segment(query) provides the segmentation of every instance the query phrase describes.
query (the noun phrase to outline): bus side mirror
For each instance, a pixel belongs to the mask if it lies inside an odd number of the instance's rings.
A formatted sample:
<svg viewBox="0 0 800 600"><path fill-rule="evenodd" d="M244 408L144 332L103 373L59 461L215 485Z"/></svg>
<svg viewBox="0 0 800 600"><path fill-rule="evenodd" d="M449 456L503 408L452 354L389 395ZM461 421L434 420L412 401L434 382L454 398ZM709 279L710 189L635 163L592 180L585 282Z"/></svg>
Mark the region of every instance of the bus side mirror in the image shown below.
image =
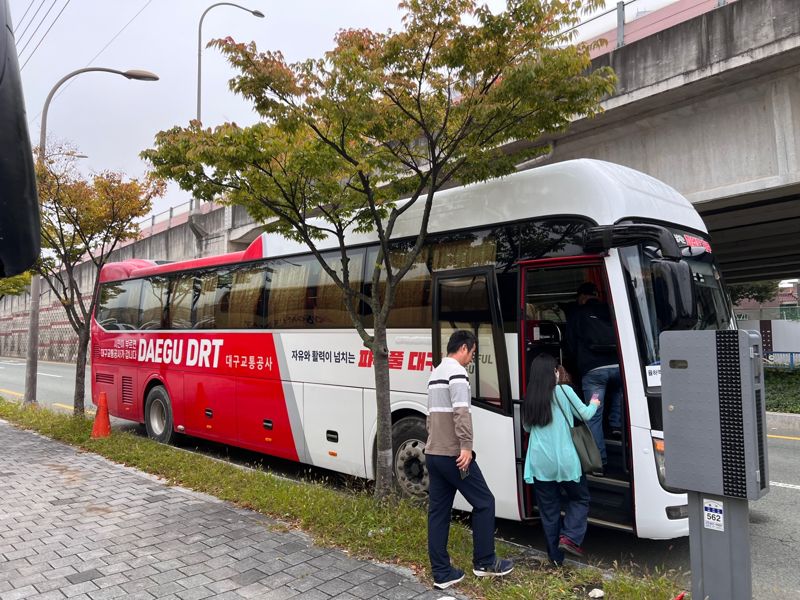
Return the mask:
<svg viewBox="0 0 800 600"><path fill-rule="evenodd" d="M34 164L28 132L15 44L7 0L0 0L0 150L2 154L0 158L0 277L16 275L30 268L40 253L40 228L39 211Z"/></svg>
<svg viewBox="0 0 800 600"><path fill-rule="evenodd" d="M693 275L689 264L684 261L654 260L652 264L652 279L656 312L660 331L679 330L692 330L698 321L696 295Z"/></svg>

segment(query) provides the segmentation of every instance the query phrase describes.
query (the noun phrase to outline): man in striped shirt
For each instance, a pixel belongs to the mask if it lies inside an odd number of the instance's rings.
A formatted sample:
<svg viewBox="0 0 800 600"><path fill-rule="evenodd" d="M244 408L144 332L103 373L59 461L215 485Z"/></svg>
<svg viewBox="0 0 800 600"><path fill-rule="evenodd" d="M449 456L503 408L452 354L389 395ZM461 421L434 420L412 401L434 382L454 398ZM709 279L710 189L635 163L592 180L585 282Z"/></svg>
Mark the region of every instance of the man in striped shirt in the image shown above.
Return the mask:
<svg viewBox="0 0 800 600"><path fill-rule="evenodd" d="M458 490L472 506L473 552L473 573L478 577L506 575L514 569L512 561L497 558L494 547L494 531L495 505L493 497L474 458L469 377L465 368L473 359L476 349L476 337L471 331L457 330L451 335L447 347L447 355L431 374L428 384L428 416L427 421L428 437L425 450L429 482L428 545L434 580L434 587L444 589L464 579L464 571L451 565L447 547L452 508L455 494Z"/></svg>

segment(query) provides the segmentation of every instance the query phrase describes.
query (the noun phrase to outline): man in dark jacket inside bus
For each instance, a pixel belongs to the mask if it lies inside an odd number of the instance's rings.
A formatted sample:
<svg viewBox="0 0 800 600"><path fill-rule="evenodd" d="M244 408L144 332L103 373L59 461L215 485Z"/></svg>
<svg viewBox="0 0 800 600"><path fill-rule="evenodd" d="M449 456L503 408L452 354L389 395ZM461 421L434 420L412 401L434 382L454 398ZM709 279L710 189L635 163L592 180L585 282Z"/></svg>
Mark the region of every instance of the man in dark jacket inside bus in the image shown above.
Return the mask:
<svg viewBox="0 0 800 600"><path fill-rule="evenodd" d="M616 343L616 334L609 306L600 300L598 287L593 282L583 282L577 290L577 306L570 312L567 323L567 341L574 355L581 379L584 401L588 403L593 398L600 399L600 406L588 423L598 446L605 467L607 461L603 424L604 408L608 406L608 421L612 436L619 437L622 431L622 387Z"/></svg>

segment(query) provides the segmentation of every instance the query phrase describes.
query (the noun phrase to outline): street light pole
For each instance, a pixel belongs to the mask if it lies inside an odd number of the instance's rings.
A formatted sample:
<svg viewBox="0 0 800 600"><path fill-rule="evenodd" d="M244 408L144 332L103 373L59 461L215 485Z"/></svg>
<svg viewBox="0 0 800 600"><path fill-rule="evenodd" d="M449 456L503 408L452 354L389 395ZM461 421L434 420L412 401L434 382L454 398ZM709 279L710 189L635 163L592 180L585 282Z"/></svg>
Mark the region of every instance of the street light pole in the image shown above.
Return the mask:
<svg viewBox="0 0 800 600"><path fill-rule="evenodd" d="M252 10L234 3L228 2L220 2L211 5L203 12L199 21L198 30L197 65L197 94L196 103L197 107L196 114L196 120L201 122L201 70L202 48L202 27L203 21L207 13L214 7L222 5L235 7L250 13L254 16L260 18L264 18L264 14L257 10Z"/></svg>
<svg viewBox="0 0 800 600"><path fill-rule="evenodd" d="M39 318L40 275L34 274L31 281L31 294L28 343L26 367L25 393L23 401L24 405L37 404L36 396L38 361ZM144 81L158 81L158 76L148 71L138 70L119 71L114 69L99 67L88 67L73 71L62 78L53 86L46 99L42 113L39 144L38 149L38 161L40 169L45 168L46 135L47 115L50 103L59 87L70 78L86 72L106 72L120 75L128 79Z"/></svg>

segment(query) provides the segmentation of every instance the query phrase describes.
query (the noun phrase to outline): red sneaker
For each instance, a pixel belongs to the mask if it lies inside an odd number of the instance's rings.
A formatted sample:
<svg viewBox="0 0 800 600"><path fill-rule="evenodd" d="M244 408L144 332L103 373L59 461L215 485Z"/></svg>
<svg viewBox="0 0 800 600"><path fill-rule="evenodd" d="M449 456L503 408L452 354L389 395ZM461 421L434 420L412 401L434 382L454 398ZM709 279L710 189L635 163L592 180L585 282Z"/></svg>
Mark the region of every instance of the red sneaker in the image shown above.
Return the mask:
<svg viewBox="0 0 800 600"><path fill-rule="evenodd" d="M577 557L582 557L585 555L585 551L578 545L566 536L562 535L559 539L559 543L558 548L562 551Z"/></svg>

